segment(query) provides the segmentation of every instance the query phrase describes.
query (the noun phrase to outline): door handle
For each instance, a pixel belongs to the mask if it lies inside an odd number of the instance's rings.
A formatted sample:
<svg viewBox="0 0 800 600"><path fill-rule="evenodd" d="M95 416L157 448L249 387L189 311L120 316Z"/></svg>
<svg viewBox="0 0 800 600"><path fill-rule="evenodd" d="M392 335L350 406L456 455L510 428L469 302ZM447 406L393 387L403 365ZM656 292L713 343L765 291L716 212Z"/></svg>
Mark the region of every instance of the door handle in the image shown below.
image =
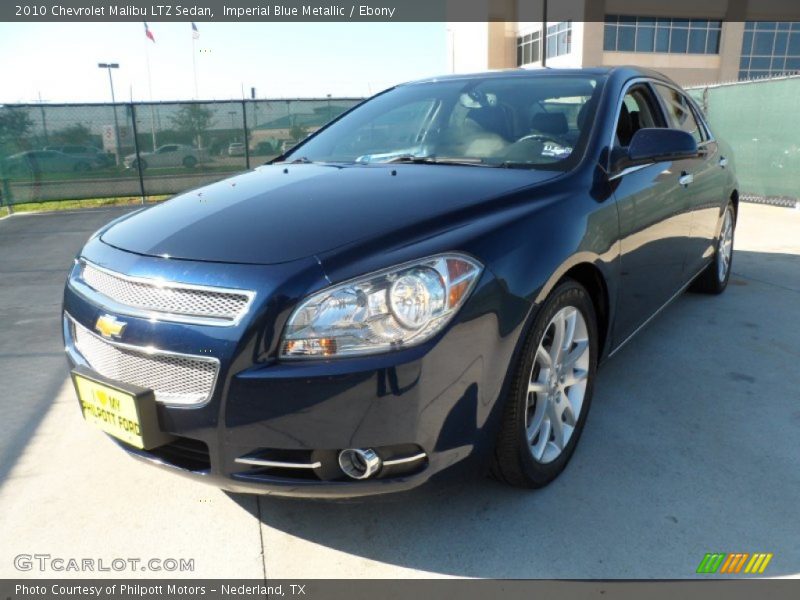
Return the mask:
<svg viewBox="0 0 800 600"><path fill-rule="evenodd" d="M719 165L721 168L725 168L728 164L728 160L726 157L722 156L721 156L719 160Z"/></svg>
<svg viewBox="0 0 800 600"><path fill-rule="evenodd" d="M685 187L694 182L694 178L693 174L683 171L679 179L679 184Z"/></svg>

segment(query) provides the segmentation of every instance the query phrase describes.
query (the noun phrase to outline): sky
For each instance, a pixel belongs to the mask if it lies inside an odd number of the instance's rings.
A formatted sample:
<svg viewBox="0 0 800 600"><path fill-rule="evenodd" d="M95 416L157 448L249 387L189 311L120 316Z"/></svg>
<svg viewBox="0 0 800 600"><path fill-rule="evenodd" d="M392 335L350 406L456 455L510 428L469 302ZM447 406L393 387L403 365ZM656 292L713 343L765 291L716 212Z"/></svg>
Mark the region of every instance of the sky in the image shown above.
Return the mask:
<svg viewBox="0 0 800 600"><path fill-rule="evenodd" d="M116 101L140 100L241 99L243 86L248 98L252 87L256 87L256 98L318 97L335 96L361 97L371 95L396 83L446 73L446 38L445 23L196 23L201 37L193 43L199 93L195 96L192 61L193 49L190 23L147 23L157 42L147 40L142 22L122 23L0 23L0 103L35 102L41 97L44 102L108 102L111 96L107 72L96 67L98 62L118 62L121 67L113 72Z"/></svg>

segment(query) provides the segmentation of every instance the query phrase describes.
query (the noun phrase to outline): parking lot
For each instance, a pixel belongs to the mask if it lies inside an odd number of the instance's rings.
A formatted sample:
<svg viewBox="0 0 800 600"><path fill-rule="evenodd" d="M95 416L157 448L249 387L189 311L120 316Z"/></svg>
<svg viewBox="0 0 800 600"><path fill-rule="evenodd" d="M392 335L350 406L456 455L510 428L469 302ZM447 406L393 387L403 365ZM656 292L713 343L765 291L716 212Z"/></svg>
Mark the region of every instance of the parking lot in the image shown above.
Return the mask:
<svg viewBox="0 0 800 600"><path fill-rule="evenodd" d="M83 422L67 374L60 333L61 290L72 258L91 233L125 209L10 216L0 221L0 526L0 577L131 576L133 572L19 572L14 565L15 555L36 553L76 559L194 559L194 572L170 572L168 576L273 578L338 577L689 578L706 552L770 552L775 555L764 575L778 577L800 575L800 210L742 203L731 282L725 294L715 297L687 294L676 301L601 369L587 426L571 465L554 484L538 492L520 491L486 480L445 488L426 489L392 498L337 503L234 496L135 462ZM149 571L135 575L158 577L165 573Z"/></svg>

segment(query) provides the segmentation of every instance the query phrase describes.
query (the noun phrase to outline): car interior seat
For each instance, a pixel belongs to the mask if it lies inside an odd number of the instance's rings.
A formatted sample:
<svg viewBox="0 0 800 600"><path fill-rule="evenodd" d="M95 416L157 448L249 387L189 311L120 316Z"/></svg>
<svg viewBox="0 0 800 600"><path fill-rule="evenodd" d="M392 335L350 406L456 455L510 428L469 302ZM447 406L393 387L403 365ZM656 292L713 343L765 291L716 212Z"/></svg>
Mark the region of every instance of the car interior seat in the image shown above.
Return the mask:
<svg viewBox="0 0 800 600"><path fill-rule="evenodd" d="M467 113L464 124L464 135L465 143L463 149L464 156L483 158L494 156L508 145L510 136L510 124L505 112L500 106L487 106L472 109Z"/></svg>
<svg viewBox="0 0 800 600"><path fill-rule="evenodd" d="M563 113L557 112L539 112L532 117L531 122L531 128L536 133L560 137L567 133L569 129L567 119Z"/></svg>

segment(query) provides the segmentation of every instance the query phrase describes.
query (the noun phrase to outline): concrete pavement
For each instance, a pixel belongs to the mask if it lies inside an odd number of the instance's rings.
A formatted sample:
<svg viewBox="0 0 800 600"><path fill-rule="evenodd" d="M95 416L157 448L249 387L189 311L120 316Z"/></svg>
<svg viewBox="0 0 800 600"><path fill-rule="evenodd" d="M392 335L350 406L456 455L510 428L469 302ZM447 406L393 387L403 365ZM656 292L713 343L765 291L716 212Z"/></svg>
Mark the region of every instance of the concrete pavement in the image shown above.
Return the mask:
<svg viewBox="0 0 800 600"><path fill-rule="evenodd" d="M345 577L690 578L706 552L774 552L766 576L800 576L800 522L797 506L800 490L800 211L742 204L731 285L720 298L688 294L679 299L601 369L587 426L570 467L554 484L536 493L511 489L488 480L383 499L338 503L232 496L133 461L83 423L66 376L58 324L61 287L72 256L92 231L121 211L113 210L47 215L19 215L0 221L0 456L0 576L130 576L130 571L93 573L18 573L12 561L20 553L47 553L54 557L194 559L195 571L168 575L198 577ZM165 572L136 573L156 577Z"/></svg>

